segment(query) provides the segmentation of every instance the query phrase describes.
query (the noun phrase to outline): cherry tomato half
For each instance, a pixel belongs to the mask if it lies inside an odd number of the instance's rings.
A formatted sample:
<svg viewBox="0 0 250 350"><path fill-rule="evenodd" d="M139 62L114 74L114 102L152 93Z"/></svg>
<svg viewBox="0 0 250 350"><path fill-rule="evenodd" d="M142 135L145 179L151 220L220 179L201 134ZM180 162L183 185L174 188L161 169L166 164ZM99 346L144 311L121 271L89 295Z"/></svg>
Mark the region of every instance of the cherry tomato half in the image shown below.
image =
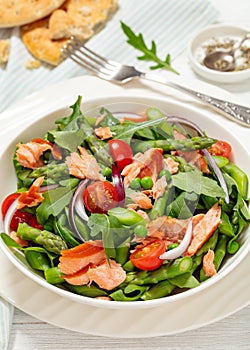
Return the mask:
<svg viewBox="0 0 250 350"><path fill-rule="evenodd" d="M83 198L84 204L88 211L95 213L107 213L111 209L117 206L118 200L118 195L117 191L113 185L107 181L97 181L92 183L88 186L87 186L83 194Z"/></svg>
<svg viewBox="0 0 250 350"><path fill-rule="evenodd" d="M4 219L8 210L11 205L20 195L20 193L13 193L9 195L4 199L4 200L1 207L2 214L2 218Z"/></svg>
<svg viewBox="0 0 250 350"><path fill-rule="evenodd" d="M124 167L132 162L132 159L133 155L132 150L129 144L122 140L118 140L114 139L109 141L108 142L110 153L119 170L122 171Z"/></svg>
<svg viewBox="0 0 250 350"><path fill-rule="evenodd" d="M31 219L33 215L31 213L23 212L22 211L17 209L16 211L15 211L10 223L10 229L16 231L19 223L24 223L22 222L28 223L30 219Z"/></svg>
<svg viewBox="0 0 250 350"><path fill-rule="evenodd" d="M217 142L212 145L212 146L208 148L209 153L212 155L226 157L224 158L229 158L230 155L232 151L231 145L225 141L219 140Z"/></svg>
<svg viewBox="0 0 250 350"><path fill-rule="evenodd" d="M157 239L150 242L144 246L136 248L136 250L131 254L130 259L133 265L139 269L149 271L154 270L158 268L162 265L163 261L163 260L158 257L165 252L166 248L165 244L162 240L158 239Z"/></svg>

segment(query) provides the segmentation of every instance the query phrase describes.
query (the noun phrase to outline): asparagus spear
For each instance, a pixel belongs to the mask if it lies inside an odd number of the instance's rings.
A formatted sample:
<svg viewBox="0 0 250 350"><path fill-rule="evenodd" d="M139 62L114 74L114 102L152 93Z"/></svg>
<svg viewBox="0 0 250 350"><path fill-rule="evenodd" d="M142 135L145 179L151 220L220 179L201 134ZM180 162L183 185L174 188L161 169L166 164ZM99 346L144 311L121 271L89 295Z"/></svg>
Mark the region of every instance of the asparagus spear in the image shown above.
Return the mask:
<svg viewBox="0 0 250 350"><path fill-rule="evenodd" d="M173 139L159 140L152 140L141 142L135 143L132 145L134 152L144 152L149 149L152 148L162 148L164 152L168 152L172 151L177 150L187 151L198 150L210 147L212 145L216 142L216 140L211 138L197 136L189 139L181 139L177 140Z"/></svg>
<svg viewBox="0 0 250 350"><path fill-rule="evenodd" d="M29 175L29 177L33 178L37 178L41 176L51 177L54 178L54 177L61 178L62 176L69 175L69 171L67 165L64 163L59 163L61 164L55 163L51 163L49 164L38 168L32 171Z"/></svg>
<svg viewBox="0 0 250 350"><path fill-rule="evenodd" d="M61 250L64 250L68 248L66 244L62 239L61 237L49 231L45 230L41 230L30 226L26 223L19 223L17 231L17 236L21 238L22 239L31 241L38 244L42 246L47 250L56 254L60 255Z"/></svg>

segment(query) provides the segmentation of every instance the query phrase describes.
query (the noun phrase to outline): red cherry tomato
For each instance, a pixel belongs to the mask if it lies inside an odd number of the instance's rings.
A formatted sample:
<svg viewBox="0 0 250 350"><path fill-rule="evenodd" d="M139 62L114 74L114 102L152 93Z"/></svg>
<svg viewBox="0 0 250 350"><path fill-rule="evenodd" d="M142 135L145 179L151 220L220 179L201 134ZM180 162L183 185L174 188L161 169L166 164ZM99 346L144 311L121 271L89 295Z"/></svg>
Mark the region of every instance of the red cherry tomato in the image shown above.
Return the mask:
<svg viewBox="0 0 250 350"><path fill-rule="evenodd" d="M227 158L229 158L230 155L232 151L231 145L225 141L223 141L219 140L210 147L209 146L208 150L211 155L220 156Z"/></svg>
<svg viewBox="0 0 250 350"><path fill-rule="evenodd" d="M32 215L30 219L29 219L27 223L31 226L38 229L43 230L44 230L44 227L38 223L37 219L35 215Z"/></svg>
<svg viewBox="0 0 250 350"><path fill-rule="evenodd" d="M4 199L4 200L1 207L2 214L2 218L4 219L8 210L11 205L20 195L20 193L13 193L9 195Z"/></svg>
<svg viewBox="0 0 250 350"><path fill-rule="evenodd" d="M129 144L122 140L118 140L114 139L109 141L108 142L110 153L119 170L122 171L124 167L132 162L132 159L133 155L132 150Z"/></svg>
<svg viewBox="0 0 250 350"><path fill-rule="evenodd" d="M15 211L10 223L10 229L16 231L18 227L18 224L21 223L26 222L27 224L33 215L31 213L23 212L22 211L17 209L16 211Z"/></svg>
<svg viewBox="0 0 250 350"><path fill-rule="evenodd" d="M114 186L110 183L106 181L96 181L87 186L83 194L83 198L84 204L88 211L95 213L107 213L111 209L117 206L118 200L118 195L117 191Z"/></svg>
<svg viewBox="0 0 250 350"><path fill-rule="evenodd" d="M136 248L136 250L131 254L130 259L133 265L139 269L149 271L154 270L158 268L162 265L163 261L163 260L158 257L166 251L166 247L164 242L159 239L157 239L152 241L145 245L146 246Z"/></svg>

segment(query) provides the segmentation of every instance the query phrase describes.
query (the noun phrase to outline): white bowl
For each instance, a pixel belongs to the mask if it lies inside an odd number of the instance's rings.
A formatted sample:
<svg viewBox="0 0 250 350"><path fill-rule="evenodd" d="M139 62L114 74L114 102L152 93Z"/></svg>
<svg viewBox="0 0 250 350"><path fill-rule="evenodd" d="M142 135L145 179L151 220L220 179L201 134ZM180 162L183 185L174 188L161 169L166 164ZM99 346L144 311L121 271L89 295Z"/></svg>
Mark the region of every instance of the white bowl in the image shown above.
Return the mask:
<svg viewBox="0 0 250 350"><path fill-rule="evenodd" d="M188 46L188 56L191 66L195 72L205 79L216 82L221 83L239 83L248 79L250 79L250 68L243 70L239 71L225 72L221 72L211 69L207 68L204 64L201 63L201 55L199 54L202 44L213 38L226 37L241 38L247 33L247 29L236 26L230 25L224 25L218 24L207 27L203 30L195 35L191 40Z"/></svg>
<svg viewBox="0 0 250 350"><path fill-rule="evenodd" d="M0 247L2 251L17 268L25 275L45 288L72 301L97 307L122 310L133 309L150 308L164 304L170 304L174 301L180 300L184 301L188 297L196 297L197 293L203 292L212 285L219 281L231 272L246 256L250 250L250 231L249 227L241 236L240 240L241 246L238 252L227 260L217 275L203 283L198 287L186 291L182 293L158 299L145 301L121 302L110 302L77 295L50 284L27 264L21 253L12 252L0 239ZM85 100L83 107L84 111L92 110L99 106L108 106L111 112L122 112L126 107L126 112L138 113L142 110L142 106L154 106L159 108L164 112L170 115L181 116L188 118L199 125L207 134L220 139L222 138L227 141L232 145L234 152L234 161L248 173L250 173L250 157L247 149L243 146L235 135L227 130L221 125L209 117L201 111L199 112L191 107L177 102L169 102L160 98L139 97L125 95L127 96L116 96ZM5 184L0 190L0 197L2 200L10 193L16 191L16 178L13 166L12 159L16 144L21 141L26 142L35 137L43 136L49 129L54 127L54 122L57 118L70 114L69 106L62 106L62 107L47 115L40 114L25 130L20 133L16 131L14 136L4 148L0 160L1 167L0 178L0 183ZM0 230L3 231L3 222L0 222Z"/></svg>

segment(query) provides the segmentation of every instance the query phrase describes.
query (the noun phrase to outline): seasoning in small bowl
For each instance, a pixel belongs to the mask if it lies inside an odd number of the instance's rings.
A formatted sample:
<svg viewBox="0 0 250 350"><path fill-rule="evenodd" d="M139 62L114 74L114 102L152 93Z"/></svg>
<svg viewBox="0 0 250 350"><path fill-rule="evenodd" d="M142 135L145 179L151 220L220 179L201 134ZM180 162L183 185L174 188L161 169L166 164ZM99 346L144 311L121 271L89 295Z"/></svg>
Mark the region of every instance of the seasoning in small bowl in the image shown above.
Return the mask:
<svg viewBox="0 0 250 350"><path fill-rule="evenodd" d="M195 72L204 78L222 83L230 83L239 82L244 80L250 78L250 39L245 35L249 32L243 28L227 25L215 25L206 28L192 39L188 49L188 53L191 65ZM219 52L224 53L222 52L229 53L225 58L222 53L219 58L211 62L204 61L205 57ZM238 43L241 43L240 47L236 48L234 54L230 58L230 51L234 49Z"/></svg>

